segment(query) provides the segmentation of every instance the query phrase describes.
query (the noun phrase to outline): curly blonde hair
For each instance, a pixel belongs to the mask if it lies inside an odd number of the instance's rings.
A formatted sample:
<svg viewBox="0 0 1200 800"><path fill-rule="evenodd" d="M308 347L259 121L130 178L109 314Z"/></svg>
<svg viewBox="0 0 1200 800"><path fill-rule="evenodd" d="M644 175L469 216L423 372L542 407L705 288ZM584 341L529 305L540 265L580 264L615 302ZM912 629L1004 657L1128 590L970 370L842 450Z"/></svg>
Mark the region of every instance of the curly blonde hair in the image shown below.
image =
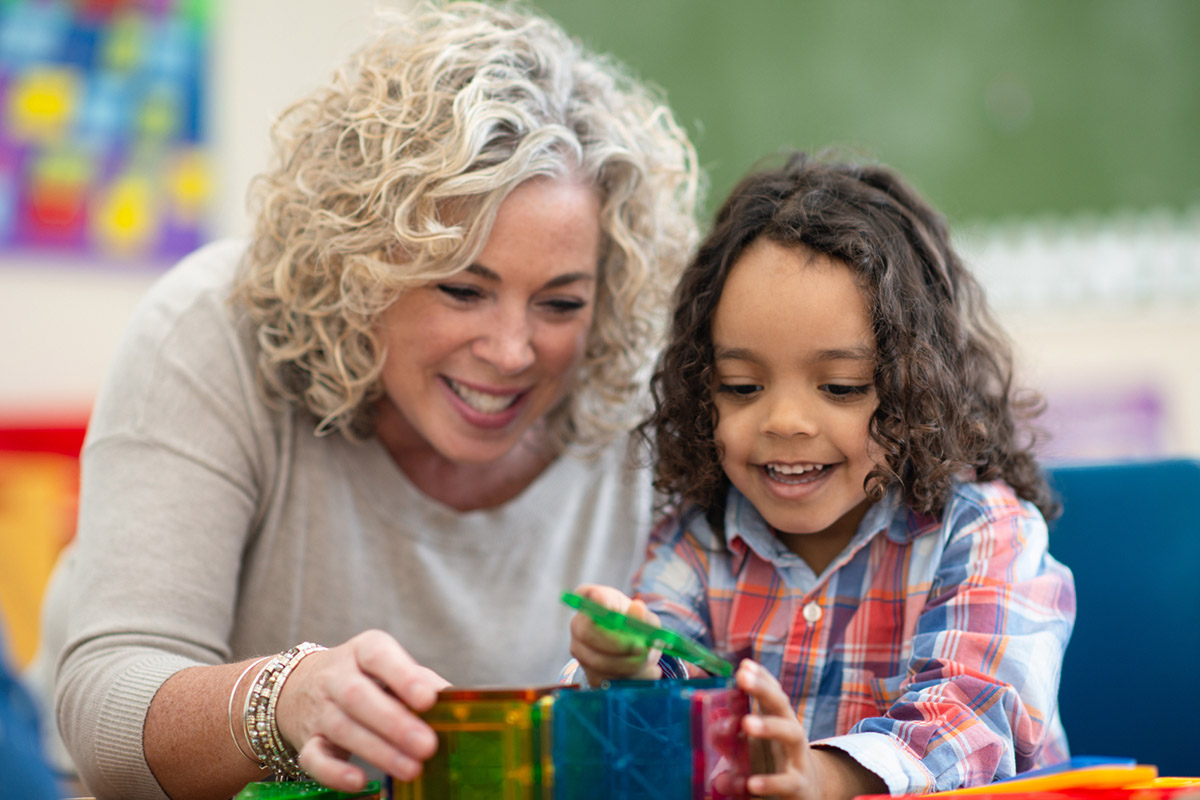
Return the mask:
<svg viewBox="0 0 1200 800"><path fill-rule="evenodd" d="M501 203L517 185L538 176L581 178L600 192L602 241L595 318L574 391L546 419L556 444L601 445L636 422L641 370L658 345L669 293L698 235L695 216L701 188L694 149L658 91L635 80L618 63L587 51L553 22L517 4L422 3L407 14L387 14L383 31L324 86L285 111L272 129L278 163L252 184L257 223L233 300L245 309L259 332L259 380L266 397L306 408L318 419L317 434L338 430L353 441L371 435L373 403L382 395L380 373L386 353L376 319L403 290L451 276L468 266L484 247Z"/></svg>

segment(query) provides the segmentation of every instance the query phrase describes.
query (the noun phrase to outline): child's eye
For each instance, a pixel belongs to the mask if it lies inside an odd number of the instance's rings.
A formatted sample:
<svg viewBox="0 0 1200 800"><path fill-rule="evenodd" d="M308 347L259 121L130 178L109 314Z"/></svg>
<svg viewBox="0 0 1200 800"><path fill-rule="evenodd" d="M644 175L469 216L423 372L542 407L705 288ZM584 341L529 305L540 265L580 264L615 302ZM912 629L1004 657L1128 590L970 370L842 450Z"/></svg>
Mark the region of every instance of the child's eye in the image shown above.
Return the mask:
<svg viewBox="0 0 1200 800"><path fill-rule="evenodd" d="M732 384L720 383L717 388L718 393L731 394L737 397L748 397L762 390L762 386L757 384L747 383Z"/></svg>
<svg viewBox="0 0 1200 800"><path fill-rule="evenodd" d="M821 390L832 396L833 398L841 400L867 394L872 389L872 383L858 385L842 384L825 384L821 386Z"/></svg>
<svg viewBox="0 0 1200 800"><path fill-rule="evenodd" d="M482 297L482 292L475 287L469 285L449 284L436 284L437 290L454 300L465 302L474 300Z"/></svg>

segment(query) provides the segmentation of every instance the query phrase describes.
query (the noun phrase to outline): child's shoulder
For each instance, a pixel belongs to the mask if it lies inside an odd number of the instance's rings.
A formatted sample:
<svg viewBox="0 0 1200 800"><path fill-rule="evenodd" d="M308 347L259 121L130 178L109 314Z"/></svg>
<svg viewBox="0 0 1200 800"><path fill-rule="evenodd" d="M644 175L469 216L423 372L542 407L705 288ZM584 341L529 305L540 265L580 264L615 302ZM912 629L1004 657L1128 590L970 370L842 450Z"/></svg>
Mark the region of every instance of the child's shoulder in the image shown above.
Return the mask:
<svg viewBox="0 0 1200 800"><path fill-rule="evenodd" d="M1042 514L1034 504L1019 497L1013 487L1003 480L985 482L967 481L956 481L952 486L941 519L941 526L952 530L998 523L1007 520L1026 520L1044 524Z"/></svg>
<svg viewBox="0 0 1200 800"><path fill-rule="evenodd" d="M667 507L656 520L651 538L656 542L674 545L684 540L703 549L722 549L724 544L723 537L712 528L702 507L690 501Z"/></svg>

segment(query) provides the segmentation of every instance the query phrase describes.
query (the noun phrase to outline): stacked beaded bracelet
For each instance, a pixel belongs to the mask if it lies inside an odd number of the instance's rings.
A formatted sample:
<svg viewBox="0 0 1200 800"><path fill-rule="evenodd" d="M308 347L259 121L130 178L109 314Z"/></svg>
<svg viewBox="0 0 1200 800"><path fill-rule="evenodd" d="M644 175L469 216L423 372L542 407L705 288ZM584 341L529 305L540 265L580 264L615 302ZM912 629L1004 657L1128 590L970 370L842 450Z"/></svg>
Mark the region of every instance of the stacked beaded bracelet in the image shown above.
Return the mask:
<svg viewBox="0 0 1200 800"><path fill-rule="evenodd" d="M244 727L251 749L261 766L269 767L277 777L285 777L289 779L303 779L308 777L299 766L297 751L285 742L279 730L276 718L276 705L287 678L301 660L312 653L326 648L311 642L304 642L272 658L254 680L246 697L243 714Z"/></svg>

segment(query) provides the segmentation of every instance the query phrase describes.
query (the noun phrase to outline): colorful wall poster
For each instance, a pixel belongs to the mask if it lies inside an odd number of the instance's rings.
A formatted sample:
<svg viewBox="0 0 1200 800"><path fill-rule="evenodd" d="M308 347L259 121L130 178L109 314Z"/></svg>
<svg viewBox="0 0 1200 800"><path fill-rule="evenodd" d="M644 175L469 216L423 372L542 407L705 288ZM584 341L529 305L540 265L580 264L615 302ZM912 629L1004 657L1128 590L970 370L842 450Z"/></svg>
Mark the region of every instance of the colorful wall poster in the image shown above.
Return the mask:
<svg viewBox="0 0 1200 800"><path fill-rule="evenodd" d="M211 0L0 0L0 251L44 251L112 260L171 261L206 240L211 178L206 147L205 110Z"/></svg>

